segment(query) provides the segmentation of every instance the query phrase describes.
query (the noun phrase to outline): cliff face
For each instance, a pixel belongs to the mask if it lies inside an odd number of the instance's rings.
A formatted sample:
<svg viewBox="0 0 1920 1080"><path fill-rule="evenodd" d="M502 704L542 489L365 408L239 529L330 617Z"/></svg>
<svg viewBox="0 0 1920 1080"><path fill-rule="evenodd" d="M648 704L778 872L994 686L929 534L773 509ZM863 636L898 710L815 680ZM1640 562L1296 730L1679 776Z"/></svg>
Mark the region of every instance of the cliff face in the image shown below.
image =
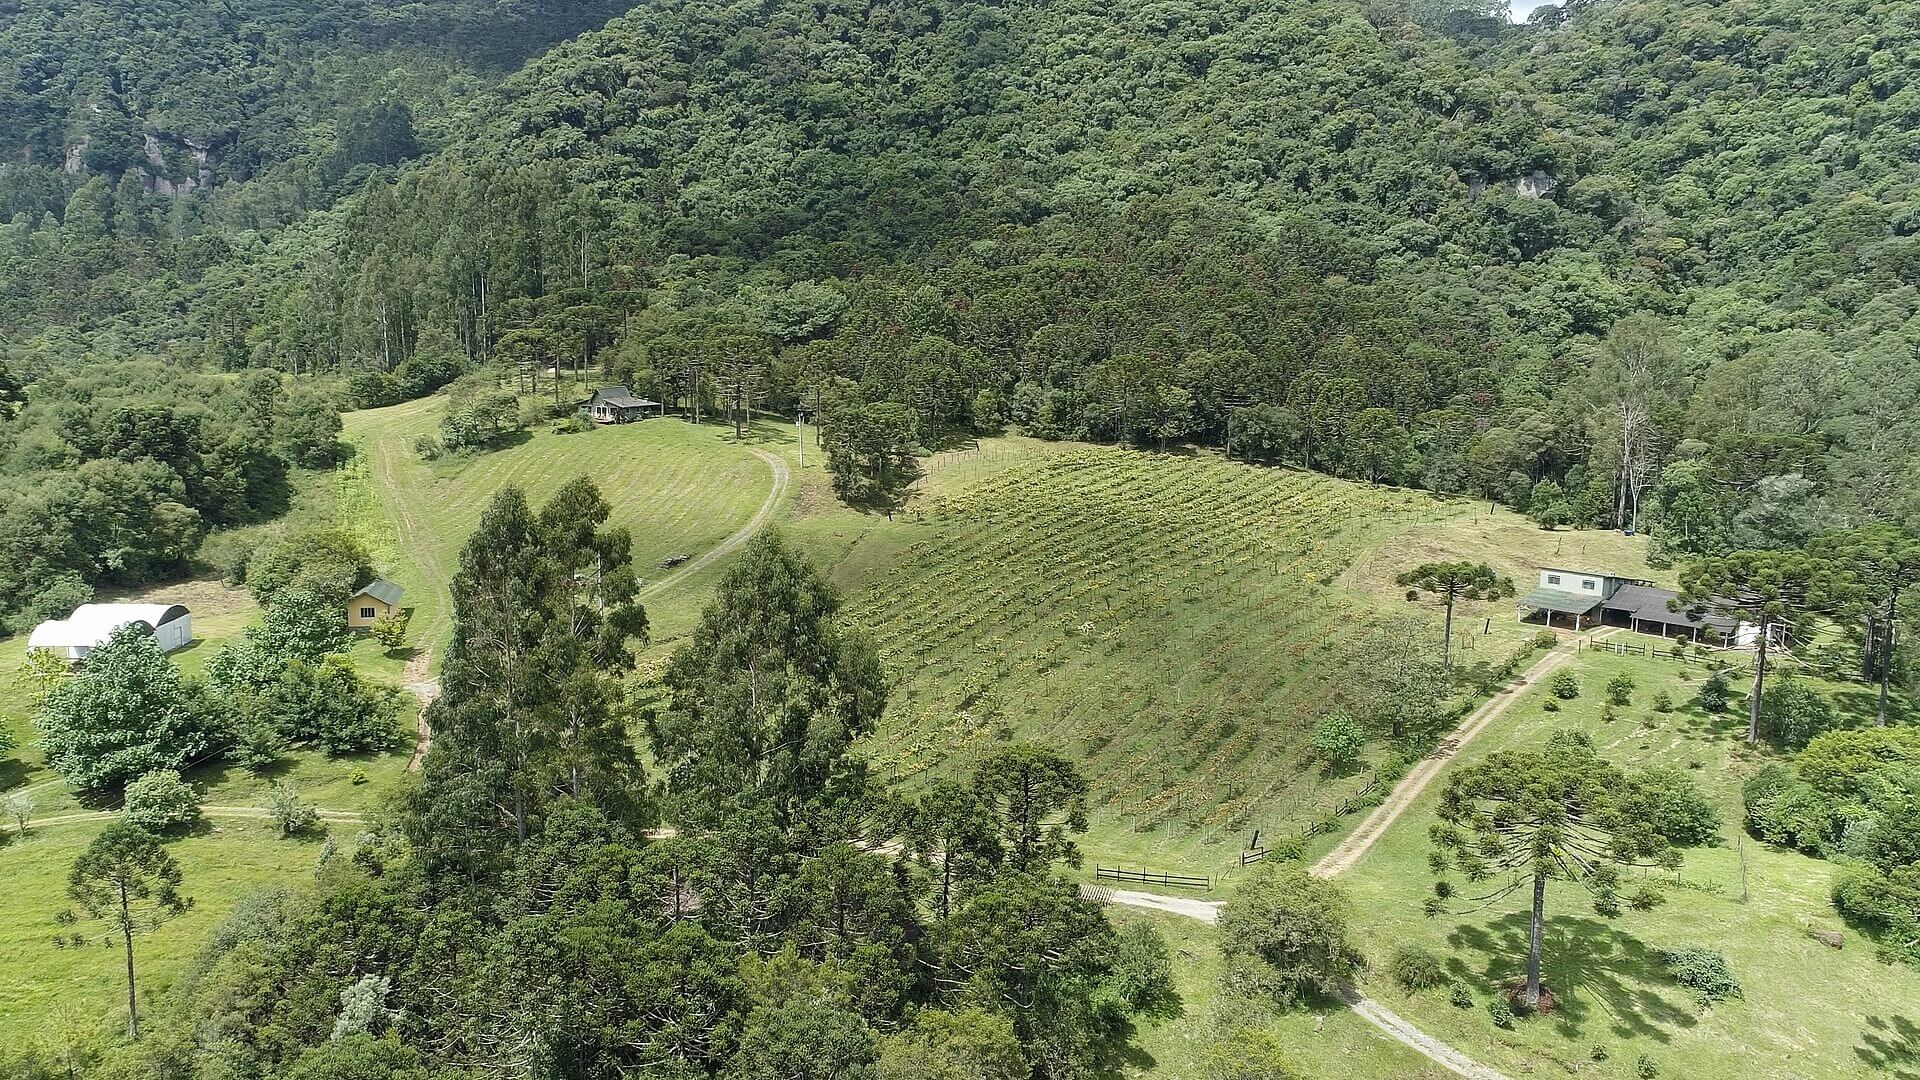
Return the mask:
<svg viewBox="0 0 1920 1080"><path fill-rule="evenodd" d="M186 195L211 186L213 182L213 171L209 148L184 139L171 156L167 154L161 138L150 132L143 136L143 153L148 165L139 170L143 186L156 194L170 197ZM169 157L176 159L170 164Z"/></svg>

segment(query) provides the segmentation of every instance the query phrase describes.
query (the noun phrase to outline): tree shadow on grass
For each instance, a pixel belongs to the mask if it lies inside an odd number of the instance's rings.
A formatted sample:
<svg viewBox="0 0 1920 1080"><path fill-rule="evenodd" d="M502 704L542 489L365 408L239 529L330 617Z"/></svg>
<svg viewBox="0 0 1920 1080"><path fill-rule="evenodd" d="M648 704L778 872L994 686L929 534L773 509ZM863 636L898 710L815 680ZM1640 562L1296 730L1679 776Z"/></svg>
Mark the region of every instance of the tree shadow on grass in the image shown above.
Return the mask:
<svg viewBox="0 0 1920 1080"><path fill-rule="evenodd" d="M14 757L0 759L0 797L7 795L15 788L24 786L32 771L26 762Z"/></svg>
<svg viewBox="0 0 1920 1080"><path fill-rule="evenodd" d="M1896 1080L1920 1080L1920 1027L1904 1016L1866 1017L1861 1043L1855 1047L1856 1056L1870 1068L1884 1073Z"/></svg>
<svg viewBox="0 0 1920 1080"><path fill-rule="evenodd" d="M1667 1044L1675 1028L1689 1028L1697 1022L1689 999L1665 977L1663 964L1653 949L1634 937L1592 917L1554 917L1547 921L1542 943L1545 980L1558 1005L1552 1017L1572 1037L1588 1036L1590 1027L1603 1023L1614 1038L1648 1038ZM1484 926L1459 926L1448 937L1449 946L1479 954L1478 961L1452 960L1455 976L1493 988L1518 984L1523 978L1528 939L1528 917L1516 912Z"/></svg>

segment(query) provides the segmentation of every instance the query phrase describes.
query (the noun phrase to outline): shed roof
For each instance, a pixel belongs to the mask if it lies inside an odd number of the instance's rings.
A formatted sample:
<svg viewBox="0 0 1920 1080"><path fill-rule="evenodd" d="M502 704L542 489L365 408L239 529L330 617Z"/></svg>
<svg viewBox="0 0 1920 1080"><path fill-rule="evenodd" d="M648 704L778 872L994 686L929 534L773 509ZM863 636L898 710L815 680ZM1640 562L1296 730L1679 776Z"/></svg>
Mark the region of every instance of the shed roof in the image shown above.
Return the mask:
<svg viewBox="0 0 1920 1080"><path fill-rule="evenodd" d="M1596 595L1574 593L1540 586L1530 591L1518 599L1517 606L1524 609L1544 610L1565 614L1585 615L1601 605L1601 598Z"/></svg>
<svg viewBox="0 0 1920 1080"><path fill-rule="evenodd" d="M655 407L659 402L634 396L626 385L615 385L596 389L585 405L603 404L621 408L632 408Z"/></svg>
<svg viewBox="0 0 1920 1080"><path fill-rule="evenodd" d="M1678 594L1673 591L1640 584L1629 584L1621 587L1605 603L1606 610L1623 612L1631 618L1643 621L1729 630L1735 625L1734 621L1716 616L1694 615L1687 607L1669 608L1669 602L1676 600Z"/></svg>
<svg viewBox="0 0 1920 1080"><path fill-rule="evenodd" d="M34 629L29 638L29 648L95 647L103 643L118 629L130 623L141 622L154 629L190 614L183 604L82 604L66 619L44 621Z"/></svg>
<svg viewBox="0 0 1920 1080"><path fill-rule="evenodd" d="M370 596L388 605L396 605L405 591L402 587L388 579L381 577L375 579L367 585L356 592L349 600L364 596Z"/></svg>

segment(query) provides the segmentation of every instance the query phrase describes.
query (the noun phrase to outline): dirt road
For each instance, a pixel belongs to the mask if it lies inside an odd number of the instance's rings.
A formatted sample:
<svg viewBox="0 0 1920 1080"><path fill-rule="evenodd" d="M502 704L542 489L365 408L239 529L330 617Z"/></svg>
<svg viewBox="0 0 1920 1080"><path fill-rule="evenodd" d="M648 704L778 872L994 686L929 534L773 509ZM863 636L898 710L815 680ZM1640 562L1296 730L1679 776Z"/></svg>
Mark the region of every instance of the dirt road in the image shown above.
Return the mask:
<svg viewBox="0 0 1920 1080"><path fill-rule="evenodd" d="M790 483L791 475L788 465L778 456L758 448L749 448L751 453L768 465L772 474L772 486L767 497L748 522L712 549L682 565L671 573L646 585L639 594L642 599L662 593L741 546L766 527L773 517Z"/></svg>
<svg viewBox="0 0 1920 1080"><path fill-rule="evenodd" d="M1513 703L1523 690L1533 685L1569 660L1572 654L1556 648L1538 661L1512 686L1502 691L1475 710L1442 744L1441 750L1417 763L1401 780L1385 800L1345 839L1312 867L1310 872L1320 877L1333 877L1351 868L1385 833L1436 777L1455 753L1475 738Z"/></svg>

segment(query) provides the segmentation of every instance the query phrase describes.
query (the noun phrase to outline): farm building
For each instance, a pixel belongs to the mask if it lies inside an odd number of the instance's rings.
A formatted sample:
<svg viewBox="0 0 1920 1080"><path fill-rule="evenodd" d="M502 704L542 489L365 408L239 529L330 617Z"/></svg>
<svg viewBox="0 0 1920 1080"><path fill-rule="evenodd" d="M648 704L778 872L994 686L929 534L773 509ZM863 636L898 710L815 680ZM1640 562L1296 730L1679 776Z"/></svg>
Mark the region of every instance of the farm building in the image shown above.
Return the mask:
<svg viewBox="0 0 1920 1080"><path fill-rule="evenodd" d="M1576 631L1601 626L1617 626L1659 635L1726 640L1737 636L1736 623L1722 618L1694 614L1676 603L1677 593L1650 584L1587 570L1542 567L1537 586L1517 600L1519 618L1537 617L1547 625L1569 625Z"/></svg>
<svg viewBox="0 0 1920 1080"><path fill-rule="evenodd" d="M656 401L635 397L626 386L616 385L597 389L591 398L579 405L579 414L598 423L624 423L664 414L664 406Z"/></svg>
<svg viewBox="0 0 1920 1080"><path fill-rule="evenodd" d="M377 578L348 598L346 608L347 624L350 629L362 630L371 628L376 622L395 613L400 599L404 594L404 589L386 578Z"/></svg>
<svg viewBox="0 0 1920 1080"><path fill-rule="evenodd" d="M82 660L121 627L135 623L143 625L152 633L163 652L171 652L186 646L192 639L190 611L182 605L116 603L82 605L65 619L42 622L31 632L28 650L48 649L74 661Z"/></svg>

